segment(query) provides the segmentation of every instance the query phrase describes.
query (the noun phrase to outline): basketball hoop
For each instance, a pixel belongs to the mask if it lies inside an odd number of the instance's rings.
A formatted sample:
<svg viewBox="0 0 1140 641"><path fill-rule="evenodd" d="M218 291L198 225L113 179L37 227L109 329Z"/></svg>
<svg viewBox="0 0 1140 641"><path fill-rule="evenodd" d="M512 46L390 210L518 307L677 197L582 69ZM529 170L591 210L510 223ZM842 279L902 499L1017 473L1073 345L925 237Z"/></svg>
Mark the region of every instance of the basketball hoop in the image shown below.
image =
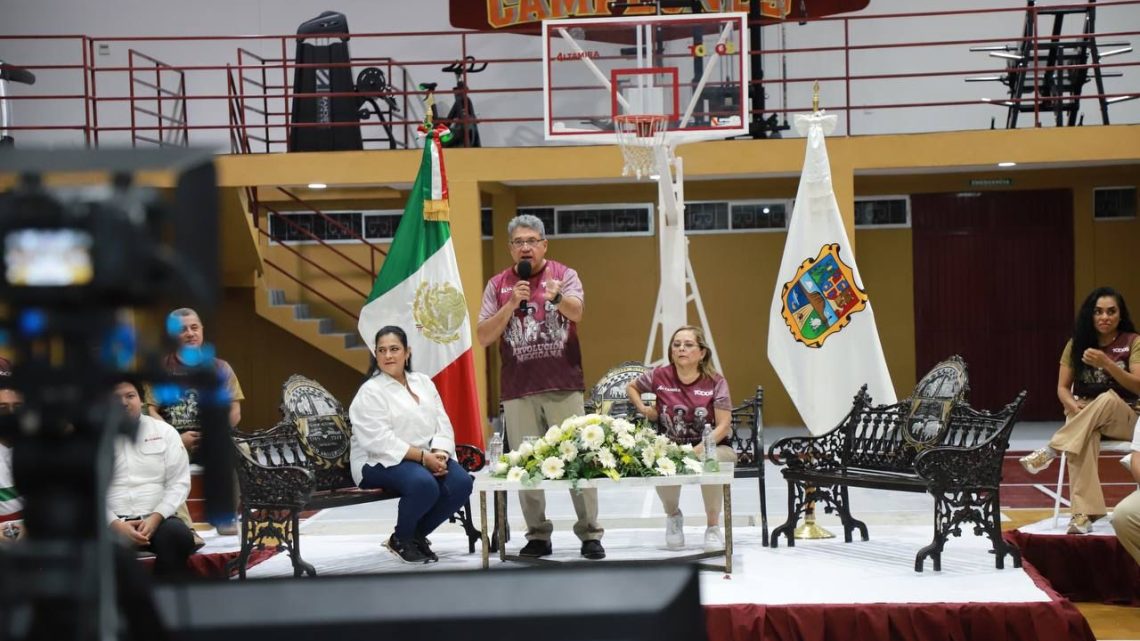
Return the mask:
<svg viewBox="0 0 1140 641"><path fill-rule="evenodd" d="M656 173L656 149L664 145L668 116L660 114L625 114L614 117L616 137L624 158L623 175L635 174L638 179Z"/></svg>

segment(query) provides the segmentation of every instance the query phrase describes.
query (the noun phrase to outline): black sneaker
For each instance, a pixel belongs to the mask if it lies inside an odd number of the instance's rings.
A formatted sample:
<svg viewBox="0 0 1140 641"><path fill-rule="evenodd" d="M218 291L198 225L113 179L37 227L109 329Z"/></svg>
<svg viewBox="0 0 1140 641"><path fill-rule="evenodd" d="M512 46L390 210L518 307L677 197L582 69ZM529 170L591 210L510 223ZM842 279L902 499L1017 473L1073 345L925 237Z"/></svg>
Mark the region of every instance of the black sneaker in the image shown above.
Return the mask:
<svg viewBox="0 0 1140 641"><path fill-rule="evenodd" d="M411 564L424 564L429 562L429 557L425 556L418 546L412 541L403 541L396 538L394 534L383 544L403 562Z"/></svg>
<svg viewBox="0 0 1140 641"><path fill-rule="evenodd" d="M599 540L587 540L582 543L581 550L581 555L586 558L592 560L597 560L604 559L606 556L605 550Z"/></svg>
<svg viewBox="0 0 1140 641"><path fill-rule="evenodd" d="M423 555L427 558L428 562L438 562L439 558L433 551L430 546L430 540L425 537L416 537L413 541L415 545Z"/></svg>
<svg viewBox="0 0 1140 641"><path fill-rule="evenodd" d="M552 545L550 541L546 540L539 540L531 540L520 550L519 555L525 557L537 558L552 555Z"/></svg>

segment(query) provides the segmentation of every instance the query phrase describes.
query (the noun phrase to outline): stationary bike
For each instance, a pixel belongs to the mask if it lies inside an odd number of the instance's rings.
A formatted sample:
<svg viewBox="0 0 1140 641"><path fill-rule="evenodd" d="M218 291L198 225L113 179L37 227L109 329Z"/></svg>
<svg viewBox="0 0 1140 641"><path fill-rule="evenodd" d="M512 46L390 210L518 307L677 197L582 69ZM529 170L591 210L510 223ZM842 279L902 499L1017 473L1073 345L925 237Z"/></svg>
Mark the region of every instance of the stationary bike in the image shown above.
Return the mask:
<svg viewBox="0 0 1140 641"><path fill-rule="evenodd" d="M452 90L454 101L445 119L439 119L433 96L439 83L420 83L419 88L427 93L426 98L433 122L442 122L448 126L452 133L452 138L444 145L448 147L481 147L474 105L470 97L464 78L467 74L478 73L485 70L488 63L478 64L475 56L468 56L443 68L442 71L454 74L457 82Z"/></svg>

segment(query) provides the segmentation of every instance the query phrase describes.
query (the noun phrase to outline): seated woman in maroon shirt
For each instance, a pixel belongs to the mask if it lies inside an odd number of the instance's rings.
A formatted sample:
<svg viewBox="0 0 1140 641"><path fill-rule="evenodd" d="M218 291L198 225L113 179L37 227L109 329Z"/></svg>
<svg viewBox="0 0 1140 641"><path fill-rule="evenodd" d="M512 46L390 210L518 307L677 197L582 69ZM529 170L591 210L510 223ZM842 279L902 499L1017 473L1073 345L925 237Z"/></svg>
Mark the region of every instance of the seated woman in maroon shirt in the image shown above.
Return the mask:
<svg viewBox="0 0 1140 641"><path fill-rule="evenodd" d="M715 456L721 462L736 462L735 452L727 443L731 426L731 403L727 381L711 365L711 354L701 329L693 326L684 326L675 331L670 344L669 363L651 370L627 386L627 395L636 409L650 420L657 422L660 430L676 443L692 445L698 457L703 456L702 437L705 423L713 427L713 439L718 444ZM724 541L720 526L720 518L723 502L723 488L718 485L701 485L707 520L704 545L707 552L724 549ZM666 513L666 546L670 549L684 548L683 516L679 508L680 486L656 488ZM641 399L642 392L656 394L656 406L648 406Z"/></svg>

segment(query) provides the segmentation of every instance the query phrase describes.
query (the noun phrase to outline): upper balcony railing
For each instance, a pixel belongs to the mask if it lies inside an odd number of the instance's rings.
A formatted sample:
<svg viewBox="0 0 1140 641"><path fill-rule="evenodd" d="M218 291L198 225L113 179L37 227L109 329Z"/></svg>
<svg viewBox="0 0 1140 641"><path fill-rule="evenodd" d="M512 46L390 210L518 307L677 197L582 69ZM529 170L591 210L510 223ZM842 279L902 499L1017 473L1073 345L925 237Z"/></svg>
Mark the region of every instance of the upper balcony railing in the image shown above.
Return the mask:
<svg viewBox="0 0 1140 641"><path fill-rule="evenodd" d="M434 32L352 33L350 62L332 67L347 68L353 82L341 92L298 91L293 76L308 65L294 63L297 36L182 36L176 37L0 36L0 58L33 71L39 79L34 86L9 85L7 98L12 116L7 128L19 144L136 145L189 144L237 153L286 152L294 132L319 125L293 121L297 99L344 97L357 101L369 116L359 122L364 149L418 147L414 131L424 118L422 82L439 82L440 113L447 113L446 102L470 98L478 113L467 118L478 125L483 147L543 145L540 37L528 35L450 30ZM753 116L768 135L796 135L782 130L793 114L810 110L813 83L819 81L822 107L841 116L837 135L864 135L1039 126L1100 125L1140 123L1140 57L1131 47L1140 40L1140 0L1096 1L1095 30L1086 34L1083 14L1069 15L1060 34L1052 35L1053 11L1060 7L1084 9L1088 3L1010 8L851 15L751 27L760 30L762 79L753 83ZM453 76L440 69L469 55L488 65L485 72L463 78L465 90L448 91ZM1085 58L1047 55L1056 50L1087 54Z"/></svg>

